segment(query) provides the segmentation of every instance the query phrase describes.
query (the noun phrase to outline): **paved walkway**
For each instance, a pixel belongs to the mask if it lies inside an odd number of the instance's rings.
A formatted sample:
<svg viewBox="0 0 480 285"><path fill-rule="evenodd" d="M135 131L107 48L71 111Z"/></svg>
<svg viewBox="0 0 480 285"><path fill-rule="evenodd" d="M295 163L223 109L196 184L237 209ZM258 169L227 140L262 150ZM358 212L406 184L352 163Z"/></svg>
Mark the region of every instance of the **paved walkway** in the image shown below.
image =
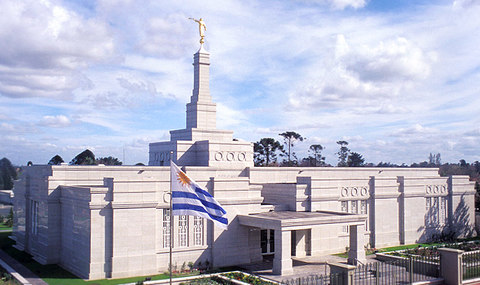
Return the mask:
<svg viewBox="0 0 480 285"><path fill-rule="evenodd" d="M328 263L347 263L347 259L341 257L330 255L314 257L310 256L299 258L292 257L293 261L293 274L289 275L274 275L272 272L273 264L273 260L266 260L262 262L240 266L247 272L272 280L279 281L301 277L304 277L312 275L324 275L330 273ZM367 262L378 262L373 258L376 256L372 255L367 257Z"/></svg>
<svg viewBox="0 0 480 285"><path fill-rule="evenodd" d="M45 282L35 274L23 265L11 257L6 253L2 250L0 250L0 259L2 260L11 267L18 273L24 277L30 284L35 285L49 285Z"/></svg>

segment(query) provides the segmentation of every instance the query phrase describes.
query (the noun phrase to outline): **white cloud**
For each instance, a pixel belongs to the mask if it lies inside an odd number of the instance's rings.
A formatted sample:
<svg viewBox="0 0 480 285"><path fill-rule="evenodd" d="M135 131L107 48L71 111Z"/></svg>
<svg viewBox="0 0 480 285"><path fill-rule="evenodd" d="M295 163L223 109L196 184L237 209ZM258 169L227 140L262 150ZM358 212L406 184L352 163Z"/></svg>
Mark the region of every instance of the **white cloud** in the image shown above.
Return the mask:
<svg viewBox="0 0 480 285"><path fill-rule="evenodd" d="M289 95L289 102L295 108L314 107L318 108L345 107L378 107L380 99L383 106L393 106L391 100L396 96L405 93L418 83L424 80L429 76L432 62L436 59L433 53L428 55L406 38L397 38L378 42L374 46L365 44L353 46L348 43L344 35L340 34L336 40L335 48L332 52L334 56L321 71L322 76L311 75L309 81ZM396 108L388 107L378 112L396 112L406 108Z"/></svg>
<svg viewBox="0 0 480 285"><path fill-rule="evenodd" d="M10 132L15 130L15 129L14 125L7 123L1 123L0 126L0 130L3 132Z"/></svg>
<svg viewBox="0 0 480 285"><path fill-rule="evenodd" d="M453 1L453 7L456 8L468 8L472 6L476 6L480 5L480 1L476 0L457 0Z"/></svg>
<svg viewBox="0 0 480 285"><path fill-rule="evenodd" d="M54 116L43 116L42 120L38 123L40 124L38 125L51 127L58 128L62 128L67 127L71 125L71 121L65 116L63 115L58 115Z"/></svg>
<svg viewBox="0 0 480 285"><path fill-rule="evenodd" d="M363 8L367 3L367 1L363 0L302 0L302 2L307 3L317 3L322 5L326 5L330 7L335 10L342 10L347 8L351 8L356 9Z"/></svg>
<svg viewBox="0 0 480 285"><path fill-rule="evenodd" d="M383 160L402 162L425 160L429 152L438 151L447 160L475 150L474 130L479 123L475 116L480 100L478 96L480 37L475 36L480 28L479 7L472 1L456 1L455 5L440 3L408 3L390 13L368 8L363 0L273 1L228 1L220 5L215 1L160 2L152 1L102 1L84 6L84 2L36 1L0 1L0 45L4 44L0 56L0 119L15 129L8 135L23 137L22 151L37 157L44 163L54 155L53 150L40 148L40 143L52 141L71 158L87 146L93 146L104 155L122 156L122 143L142 162L148 153L147 142L168 139L168 130L184 127L184 109L192 90L192 55L198 48L198 26L186 17L204 17L208 26L206 47L211 53L211 93L218 106L218 127L235 131L235 137L256 141L265 136L278 138L278 133L293 129L310 139L304 145L308 147L311 138L326 144L329 163L335 163L336 139L350 137L353 149L365 155L368 161ZM38 128L45 114L63 114L72 122L68 128ZM35 160L19 152L15 143L10 143L7 154L21 161ZM362 141L352 141L360 135Z"/></svg>
<svg viewBox="0 0 480 285"><path fill-rule="evenodd" d="M0 55L0 95L15 97L64 97L69 96L71 91L77 88L88 88L88 80L79 72L93 62L103 61L111 55L114 49L113 41L105 24L94 19L84 19L73 11L68 10L52 1L1 1L0 8L2 15L0 22L0 42L9 43L3 46Z"/></svg>
<svg viewBox="0 0 480 285"><path fill-rule="evenodd" d="M435 129L422 126L421 124L416 124L412 126L407 128L401 128L396 131L397 132L390 134L393 136L403 137L406 136L413 136L430 134L438 132Z"/></svg>

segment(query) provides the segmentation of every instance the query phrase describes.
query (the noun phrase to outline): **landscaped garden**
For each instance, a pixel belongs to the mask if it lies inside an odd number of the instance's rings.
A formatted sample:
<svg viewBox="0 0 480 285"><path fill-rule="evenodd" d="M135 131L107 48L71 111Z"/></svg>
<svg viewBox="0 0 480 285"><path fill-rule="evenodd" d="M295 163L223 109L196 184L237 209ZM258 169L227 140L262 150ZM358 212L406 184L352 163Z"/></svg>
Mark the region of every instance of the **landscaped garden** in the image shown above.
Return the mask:
<svg viewBox="0 0 480 285"><path fill-rule="evenodd" d="M12 247L14 242L7 237L12 234L9 230L8 232L0 232L0 246L2 250L21 263L30 270L41 278L50 285L78 285L85 284L108 285L127 283L141 283L147 280L155 280L168 279L170 275L167 273L155 275L117 279L107 279L86 281L76 276L57 265L42 265L37 262L28 254L22 251L20 251ZM177 277L190 276L194 274L199 274L197 270L196 272L178 272L173 274L173 277Z"/></svg>
<svg viewBox="0 0 480 285"><path fill-rule="evenodd" d="M10 213L6 216L0 216L0 230L12 230L13 222L13 212L10 208Z"/></svg>
<svg viewBox="0 0 480 285"><path fill-rule="evenodd" d="M411 255L429 257L435 257L439 255L438 248L450 248L462 250L468 252L480 250L480 240L474 240L472 241L464 241L452 243L445 243L423 244L414 245L402 249L398 248L394 250L388 250L382 251L389 255L406 257Z"/></svg>
<svg viewBox="0 0 480 285"><path fill-rule="evenodd" d="M206 278L202 278L183 282L180 284L187 285L191 285L212 284L218 284L225 285L236 284L229 280L235 280L254 285L274 285L278 284L263 279L256 276L237 271L235 272L231 272L221 273L220 275L212 276Z"/></svg>

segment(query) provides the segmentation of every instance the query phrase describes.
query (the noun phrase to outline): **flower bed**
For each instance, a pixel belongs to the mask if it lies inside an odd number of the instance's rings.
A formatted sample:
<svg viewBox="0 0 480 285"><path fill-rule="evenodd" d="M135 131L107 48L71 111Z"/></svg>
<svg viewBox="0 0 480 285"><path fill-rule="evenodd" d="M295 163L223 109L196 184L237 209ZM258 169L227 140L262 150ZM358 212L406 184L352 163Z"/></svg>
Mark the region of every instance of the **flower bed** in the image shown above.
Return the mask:
<svg viewBox="0 0 480 285"><path fill-rule="evenodd" d="M257 285L276 285L276 283L271 282L252 275L247 274L240 272L229 272L227 273L223 273L222 275L229 278L240 281L250 284Z"/></svg>
<svg viewBox="0 0 480 285"><path fill-rule="evenodd" d="M438 245L424 247L419 245L418 247L412 249L408 249L389 252L385 252L384 254L403 257L413 256L432 257L434 258L439 256L438 248L450 248L462 250L466 252L480 250L480 241L471 241L469 242L454 243L436 244Z"/></svg>

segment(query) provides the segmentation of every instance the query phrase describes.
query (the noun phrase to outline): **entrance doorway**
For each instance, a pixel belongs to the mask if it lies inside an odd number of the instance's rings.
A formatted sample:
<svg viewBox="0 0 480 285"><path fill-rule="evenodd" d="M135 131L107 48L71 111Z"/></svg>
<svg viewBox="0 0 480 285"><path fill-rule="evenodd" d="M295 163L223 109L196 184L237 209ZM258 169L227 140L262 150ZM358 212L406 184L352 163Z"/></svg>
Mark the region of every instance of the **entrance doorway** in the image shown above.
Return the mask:
<svg viewBox="0 0 480 285"><path fill-rule="evenodd" d="M262 229L261 232L261 247L262 255L270 255L274 254L275 250L275 239L274 241L275 231L272 229Z"/></svg>

